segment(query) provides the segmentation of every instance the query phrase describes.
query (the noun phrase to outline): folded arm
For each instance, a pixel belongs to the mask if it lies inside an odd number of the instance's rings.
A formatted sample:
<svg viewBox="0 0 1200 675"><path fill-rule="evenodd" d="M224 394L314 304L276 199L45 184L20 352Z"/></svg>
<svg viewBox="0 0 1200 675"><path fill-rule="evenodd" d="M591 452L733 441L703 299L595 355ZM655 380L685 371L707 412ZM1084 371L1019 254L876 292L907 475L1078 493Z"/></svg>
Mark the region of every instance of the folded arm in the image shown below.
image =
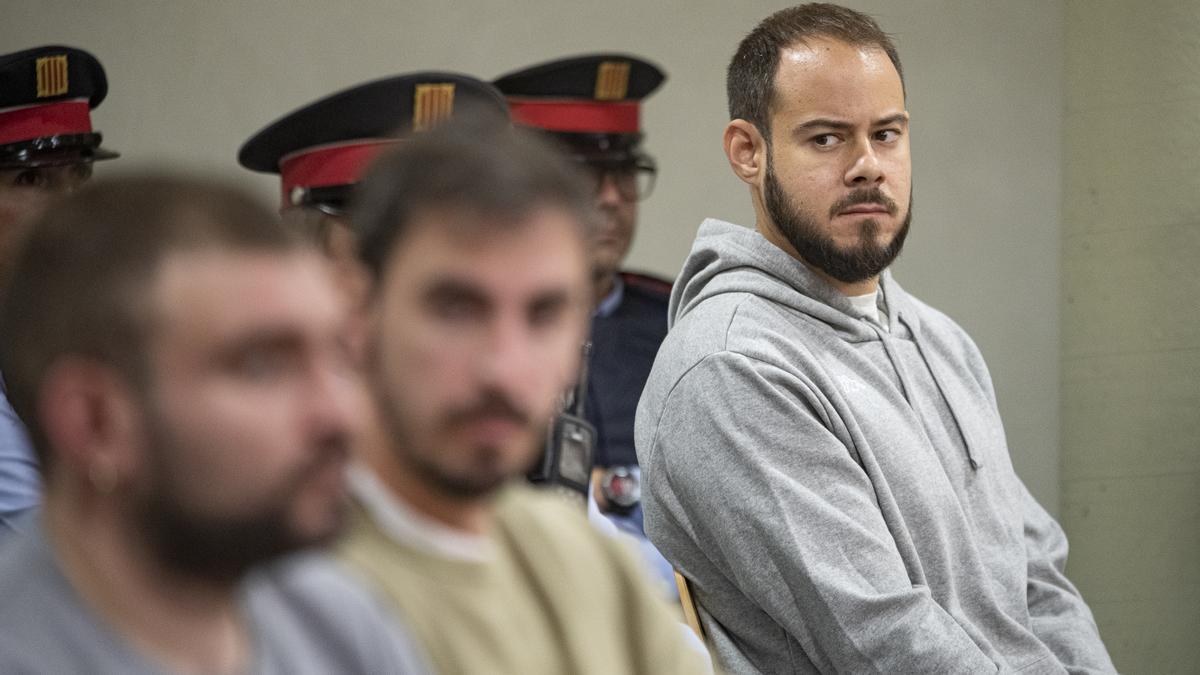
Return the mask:
<svg viewBox="0 0 1200 675"><path fill-rule="evenodd" d="M807 384L773 366L736 354L724 353L710 357L683 377L671 394L658 425L652 455L665 475L681 513L672 514L694 527L704 554L756 605L798 643L815 666L823 672L989 672L998 667L932 598L927 588L914 584L884 519L872 485L853 452L831 429L841 429L820 396Z"/></svg>

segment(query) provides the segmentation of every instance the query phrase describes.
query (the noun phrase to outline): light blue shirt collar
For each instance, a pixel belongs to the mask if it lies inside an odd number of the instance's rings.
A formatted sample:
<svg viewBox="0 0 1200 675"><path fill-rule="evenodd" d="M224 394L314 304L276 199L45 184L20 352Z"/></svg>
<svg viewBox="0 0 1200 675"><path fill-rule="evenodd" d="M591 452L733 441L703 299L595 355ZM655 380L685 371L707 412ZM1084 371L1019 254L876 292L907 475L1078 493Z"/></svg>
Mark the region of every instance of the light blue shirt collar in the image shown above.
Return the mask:
<svg viewBox="0 0 1200 675"><path fill-rule="evenodd" d="M623 299L625 285L622 277L618 274L614 276L614 282L613 287L609 294L605 296L597 306L594 312L594 317L599 318L606 318L612 315L620 305Z"/></svg>

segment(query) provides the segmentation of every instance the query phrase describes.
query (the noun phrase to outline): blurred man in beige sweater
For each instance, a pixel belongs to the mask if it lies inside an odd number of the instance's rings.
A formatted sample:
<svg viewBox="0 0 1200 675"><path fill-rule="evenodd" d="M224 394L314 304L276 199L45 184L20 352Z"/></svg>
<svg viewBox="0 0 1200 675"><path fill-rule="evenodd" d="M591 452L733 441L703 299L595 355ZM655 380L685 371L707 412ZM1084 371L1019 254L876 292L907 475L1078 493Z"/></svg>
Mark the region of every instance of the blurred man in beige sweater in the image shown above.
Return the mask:
<svg viewBox="0 0 1200 675"><path fill-rule="evenodd" d="M363 260L373 277L367 367L388 438L364 451L363 463L351 475L358 513L342 555L392 597L440 673L691 673L707 671L706 659L686 644L682 627L647 587L629 554L585 525L582 513L558 498L538 492L520 480L536 458L558 398L576 376L592 299L587 247L593 197L562 158L539 143L505 128L464 130L448 127L410 139L374 167L361 184L354 220Z"/></svg>

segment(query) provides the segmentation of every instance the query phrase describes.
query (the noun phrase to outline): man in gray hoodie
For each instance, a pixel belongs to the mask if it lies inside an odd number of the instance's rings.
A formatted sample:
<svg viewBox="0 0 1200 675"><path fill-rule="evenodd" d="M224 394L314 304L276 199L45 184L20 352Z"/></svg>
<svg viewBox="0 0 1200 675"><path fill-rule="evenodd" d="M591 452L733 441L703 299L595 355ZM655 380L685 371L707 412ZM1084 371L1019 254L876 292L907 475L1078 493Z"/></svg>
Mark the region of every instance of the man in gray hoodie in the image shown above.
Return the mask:
<svg viewBox="0 0 1200 675"><path fill-rule="evenodd" d="M710 219L703 224L671 297L671 330L660 351L637 412L636 444L646 480L646 529L652 540L693 585L704 627L722 665L730 672L794 673L1109 672L1114 670L1088 607L1063 573L1067 549L1064 533L1014 474L987 367L971 339L950 319L904 292L886 269L901 249L910 221L911 175L905 95L898 56L890 40L869 17L834 5L804 5L768 17L741 44L728 71L730 121L723 142L732 169L750 188L757 220L754 231Z"/></svg>

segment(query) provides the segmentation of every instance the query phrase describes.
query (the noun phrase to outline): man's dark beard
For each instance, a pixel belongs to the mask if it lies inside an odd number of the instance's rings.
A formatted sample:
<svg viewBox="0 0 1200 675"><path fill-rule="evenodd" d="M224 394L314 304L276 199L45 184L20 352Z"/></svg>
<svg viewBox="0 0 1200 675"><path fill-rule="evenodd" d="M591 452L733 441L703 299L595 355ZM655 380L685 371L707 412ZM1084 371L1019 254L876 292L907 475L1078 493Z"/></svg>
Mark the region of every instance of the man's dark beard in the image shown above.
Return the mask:
<svg viewBox="0 0 1200 675"><path fill-rule="evenodd" d="M876 243L879 225L876 220L868 216L860 223L859 243L850 249L839 248L831 236L821 232L818 225L791 202L778 183L769 153L764 194L765 208L775 224L804 261L835 279L847 283L857 283L876 277L893 262L901 252L911 221L911 204L900 229L889 244L885 246ZM876 187L857 189L835 204L830 211L831 217L850 206L863 203L882 204L895 216L896 204Z"/></svg>
<svg viewBox="0 0 1200 675"><path fill-rule="evenodd" d="M315 472L325 470L330 461L343 462L349 450L349 440L341 434L332 434L322 441L314 461L297 470L276 488L272 499L264 500L271 508L237 517L215 516L198 512L181 501L176 486L190 478L173 471L168 454L176 450L171 433L160 424L151 423L150 438L154 475L151 487L135 499L131 509L143 536L161 564L182 575L228 586L234 585L252 568L299 549L324 544L337 533L332 531L316 539L295 531L291 525L289 511L294 495Z"/></svg>

